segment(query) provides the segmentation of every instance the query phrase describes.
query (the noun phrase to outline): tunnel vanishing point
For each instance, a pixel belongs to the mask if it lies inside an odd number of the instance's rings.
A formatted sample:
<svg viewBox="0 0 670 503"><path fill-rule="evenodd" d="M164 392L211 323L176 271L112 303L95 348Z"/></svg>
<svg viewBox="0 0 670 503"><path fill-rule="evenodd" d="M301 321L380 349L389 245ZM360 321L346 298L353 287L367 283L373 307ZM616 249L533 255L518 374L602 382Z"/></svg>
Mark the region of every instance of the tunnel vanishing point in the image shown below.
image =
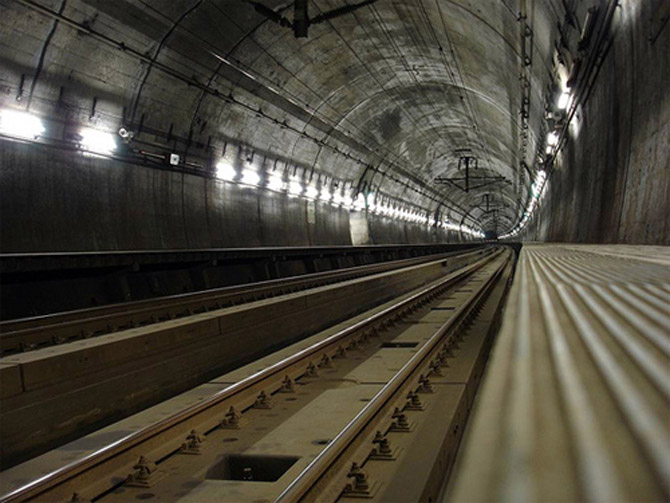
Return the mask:
<svg viewBox="0 0 670 503"><path fill-rule="evenodd" d="M299 502L669 501L670 484L670 0L0 0L0 502L128 502L142 500L186 503Z"/></svg>

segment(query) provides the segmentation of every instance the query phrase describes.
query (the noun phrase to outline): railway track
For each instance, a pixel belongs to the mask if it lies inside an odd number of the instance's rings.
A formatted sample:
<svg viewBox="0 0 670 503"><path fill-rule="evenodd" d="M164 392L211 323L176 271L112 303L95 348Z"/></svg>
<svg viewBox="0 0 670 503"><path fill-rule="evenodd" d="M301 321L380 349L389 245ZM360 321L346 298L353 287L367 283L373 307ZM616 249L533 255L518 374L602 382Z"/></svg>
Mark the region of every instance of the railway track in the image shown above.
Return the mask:
<svg viewBox="0 0 670 503"><path fill-rule="evenodd" d="M456 252L405 259L268 281L214 289L204 291L66 312L0 322L0 356L15 354L139 327L251 302L359 278L423 263L453 257L474 257L486 252L481 248L468 253Z"/></svg>
<svg viewBox="0 0 670 503"><path fill-rule="evenodd" d="M5 356L0 359L0 433L3 439L0 449L2 469L24 461L121 417L127 416L200 384L208 379L318 332L444 275L447 271L461 268L492 252L493 248L483 248L478 251L439 257L432 260L386 265L387 270L367 269L328 275L315 278L297 278L286 284L260 285L229 295L229 291L217 292L214 307L208 310L201 296L187 296L197 313L189 305L175 308L178 298L155 302L153 313L173 309L192 314L124 329L109 333ZM71 324L89 323L91 317L75 313L75 320L30 328L23 332L54 335L52 330L71 330ZM109 316L138 320L135 308L126 313L113 313ZM235 305L218 307L223 298L238 300ZM109 324L106 317L94 316L92 323Z"/></svg>
<svg viewBox="0 0 670 503"><path fill-rule="evenodd" d="M1 502L34 501L123 501L154 498L165 501L236 501L273 498L279 501L345 501L352 498L383 499L393 485L384 480L392 472L412 462L417 445L426 442L425 431L440 438L430 437L443 475L448 472L470 408L513 266L512 251L500 248L455 271L446 273L422 286L344 322L296 347L265 358L261 369L209 397L134 432L3 496ZM436 480L429 469L421 488L426 494L439 490L443 476ZM421 428L426 421L437 421L441 428ZM290 429L302 424L301 435Z"/></svg>

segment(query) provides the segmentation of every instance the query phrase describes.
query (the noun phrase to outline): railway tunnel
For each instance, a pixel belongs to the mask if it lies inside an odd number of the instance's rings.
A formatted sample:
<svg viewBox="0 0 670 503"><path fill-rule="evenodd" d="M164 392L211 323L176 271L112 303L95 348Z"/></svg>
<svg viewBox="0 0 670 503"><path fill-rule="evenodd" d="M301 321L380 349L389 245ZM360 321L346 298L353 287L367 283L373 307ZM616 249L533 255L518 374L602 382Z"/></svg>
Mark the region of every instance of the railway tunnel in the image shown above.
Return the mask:
<svg viewBox="0 0 670 503"><path fill-rule="evenodd" d="M670 1L652 0L0 0L0 502L281 502L668 501L670 485Z"/></svg>

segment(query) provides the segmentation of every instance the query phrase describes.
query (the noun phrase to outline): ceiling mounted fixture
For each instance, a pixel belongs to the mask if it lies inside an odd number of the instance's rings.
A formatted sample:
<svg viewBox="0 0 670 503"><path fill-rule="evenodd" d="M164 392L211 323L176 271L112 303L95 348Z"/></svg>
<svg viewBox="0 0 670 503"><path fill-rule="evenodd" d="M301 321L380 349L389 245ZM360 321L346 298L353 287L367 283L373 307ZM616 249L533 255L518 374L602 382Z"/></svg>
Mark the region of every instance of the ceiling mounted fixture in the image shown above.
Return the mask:
<svg viewBox="0 0 670 503"><path fill-rule="evenodd" d="M471 190L477 189L497 183L505 183L508 181L502 176L475 176L470 174L472 169L478 169L478 159L472 155L470 149L460 149L455 152L459 154L458 167L458 171L464 172L464 176L454 177L439 176L433 179L436 184L449 185L467 193Z"/></svg>
<svg viewBox="0 0 670 503"><path fill-rule="evenodd" d="M309 17L308 4L308 0L294 0L294 18L292 22L287 18L263 3L250 0L247 0L255 9L260 14L283 27L293 29L296 38L307 38L309 26L348 14L362 7L375 3L378 0L365 0L355 4L343 6L320 14L312 18Z"/></svg>

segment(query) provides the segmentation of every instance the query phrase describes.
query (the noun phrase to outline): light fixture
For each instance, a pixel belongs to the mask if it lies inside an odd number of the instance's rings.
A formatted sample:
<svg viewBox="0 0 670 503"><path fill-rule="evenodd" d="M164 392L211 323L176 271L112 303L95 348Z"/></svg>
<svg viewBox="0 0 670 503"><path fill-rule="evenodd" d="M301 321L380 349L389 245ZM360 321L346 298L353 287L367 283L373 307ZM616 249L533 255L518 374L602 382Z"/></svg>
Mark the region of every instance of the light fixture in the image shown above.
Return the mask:
<svg viewBox="0 0 670 503"><path fill-rule="evenodd" d="M120 127L118 131L118 135L124 140L124 142L128 143L134 138L135 134L136 133L124 127Z"/></svg>
<svg viewBox="0 0 670 503"><path fill-rule="evenodd" d="M300 179L293 177L289 182L288 193L292 196L299 196L303 191L303 186Z"/></svg>
<svg viewBox="0 0 670 503"><path fill-rule="evenodd" d="M6 109L0 112L0 132L10 135L25 138L35 138L42 134L45 130L41 120L37 117L29 113L15 110Z"/></svg>
<svg viewBox="0 0 670 503"><path fill-rule="evenodd" d="M316 187L310 185L306 187L304 195L307 198L311 200L316 200L319 196L319 192Z"/></svg>
<svg viewBox="0 0 670 503"><path fill-rule="evenodd" d="M547 176L546 171L540 170L536 173L536 178L531 188L531 197L519 223L518 223L508 232L500 236L500 239L505 239L516 235L523 230L531 219L534 212L539 206L539 201L545 192Z"/></svg>
<svg viewBox="0 0 670 503"><path fill-rule="evenodd" d="M80 145L89 151L101 154L111 154L117 147L115 136L110 133L91 128L86 128L81 131L81 138Z"/></svg>
<svg viewBox="0 0 670 503"><path fill-rule="evenodd" d="M258 172L249 168L242 171L242 177L241 182L248 185L257 186L259 185L261 178Z"/></svg>
<svg viewBox="0 0 670 503"><path fill-rule="evenodd" d="M225 160L221 160L216 166L216 177L222 180L227 181L233 181L237 174L234 166Z"/></svg>
<svg viewBox="0 0 670 503"><path fill-rule="evenodd" d="M570 94L567 92L563 92L559 97L557 105L559 109L564 110L568 107L570 100Z"/></svg>
<svg viewBox="0 0 670 503"><path fill-rule="evenodd" d="M332 199L333 195L329 190L328 186L327 185L323 185L320 192L319 197L320 200L326 202L330 201Z"/></svg>
<svg viewBox="0 0 670 503"><path fill-rule="evenodd" d="M547 136L547 144L552 147L558 144L558 133L554 131L551 131Z"/></svg>
<svg viewBox="0 0 670 503"><path fill-rule="evenodd" d="M353 203L353 205L354 209L360 211L365 209L366 207L366 200L364 194L360 192Z"/></svg>
<svg viewBox="0 0 670 503"><path fill-rule="evenodd" d="M367 195L366 199L367 207L368 211L374 214L378 213L380 209L377 204L374 203L377 199L374 193L370 191Z"/></svg>
<svg viewBox="0 0 670 503"><path fill-rule="evenodd" d="M467 234L474 237L478 237L480 238L484 237L484 234L480 231L466 225L462 225L460 229L462 233Z"/></svg>
<svg viewBox="0 0 670 503"><path fill-rule="evenodd" d="M274 173L268 177L267 185L268 189L275 191L282 191L284 188L284 182L280 174Z"/></svg>

